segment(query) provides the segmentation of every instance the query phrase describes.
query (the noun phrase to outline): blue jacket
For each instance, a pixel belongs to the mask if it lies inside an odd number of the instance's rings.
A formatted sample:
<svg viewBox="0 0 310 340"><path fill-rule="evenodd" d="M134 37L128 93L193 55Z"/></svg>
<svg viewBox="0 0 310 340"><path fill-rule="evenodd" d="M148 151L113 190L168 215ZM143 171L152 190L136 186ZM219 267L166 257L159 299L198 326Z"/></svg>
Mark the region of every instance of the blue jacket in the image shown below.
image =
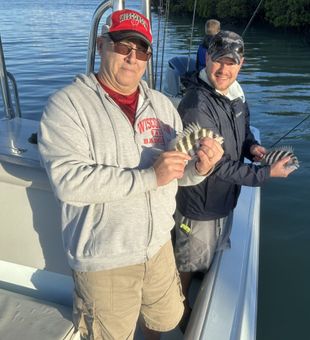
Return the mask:
<svg viewBox="0 0 310 340"><path fill-rule="evenodd" d="M189 82L187 91L178 108L179 113L185 126L192 122L198 123L203 127L209 128L224 137L224 155L221 161L217 165L213 173L202 182L196 186L184 187L179 187L177 198L177 204L178 208L183 215L194 220L210 220L227 216L236 206L240 191L241 185L250 186L261 186L270 175L270 166L260 166L253 164L244 164L244 156L251 160L250 147L254 144L258 144L250 130L249 123L249 110L246 101L239 97L233 100L221 95L200 78L196 73ZM241 89L240 85L235 81L236 87Z"/></svg>
<svg viewBox="0 0 310 340"><path fill-rule="evenodd" d="M204 38L204 39L198 48L196 58L196 71L200 71L201 69L205 68L206 64L206 55L210 41L212 38L212 36L208 35L207 34Z"/></svg>
<svg viewBox="0 0 310 340"><path fill-rule="evenodd" d="M198 48L196 60L196 70L199 71L205 67L206 65L206 58L207 48L204 44L200 44Z"/></svg>

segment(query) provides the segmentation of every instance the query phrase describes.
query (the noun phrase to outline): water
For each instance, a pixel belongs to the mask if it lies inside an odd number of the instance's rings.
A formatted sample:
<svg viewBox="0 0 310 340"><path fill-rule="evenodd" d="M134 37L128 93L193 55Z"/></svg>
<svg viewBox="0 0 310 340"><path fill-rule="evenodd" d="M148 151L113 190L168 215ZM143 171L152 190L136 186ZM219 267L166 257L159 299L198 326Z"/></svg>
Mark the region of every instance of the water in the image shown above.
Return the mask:
<svg viewBox="0 0 310 340"><path fill-rule="evenodd" d="M271 180L262 188L261 234L258 325L257 340L296 340L309 339L310 273L309 259L310 225L308 216L310 196L310 155L309 151L310 133L310 118L278 144L285 145L292 145L301 163L301 168L286 180ZM22 113L25 118L38 120L49 95L59 88L69 83L76 74L85 71L89 30L92 14L100 2L92 0L87 2L80 0L64 1L24 0L12 1L0 0L0 28L8 70L14 74L18 84ZM309 48L302 36L285 33L279 33L251 26L246 35L246 62L239 77L250 105L252 124L260 129L263 145L269 146L273 143L310 113L310 67ZM190 28L191 18L171 18L167 27L165 61L176 55L187 55L190 38ZM203 31L203 23L197 21L194 31L192 52L196 49ZM157 17L153 21L153 34L157 37ZM137 8L134 1L128 1L129 7ZM243 27L236 30L241 34Z"/></svg>

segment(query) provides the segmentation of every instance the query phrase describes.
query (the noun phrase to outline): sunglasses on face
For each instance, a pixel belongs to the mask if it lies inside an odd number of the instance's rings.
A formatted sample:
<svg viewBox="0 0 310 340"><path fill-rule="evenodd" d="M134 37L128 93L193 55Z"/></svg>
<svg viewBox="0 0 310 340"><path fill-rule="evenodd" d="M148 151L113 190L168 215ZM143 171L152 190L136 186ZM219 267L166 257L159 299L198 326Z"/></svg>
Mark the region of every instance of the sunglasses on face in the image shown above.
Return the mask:
<svg viewBox="0 0 310 340"><path fill-rule="evenodd" d="M136 54L136 58L139 60L144 61L148 61L150 58L152 54L151 52L146 49L142 48L135 48L131 46L121 42L113 42L114 52L119 54L127 56L134 50Z"/></svg>

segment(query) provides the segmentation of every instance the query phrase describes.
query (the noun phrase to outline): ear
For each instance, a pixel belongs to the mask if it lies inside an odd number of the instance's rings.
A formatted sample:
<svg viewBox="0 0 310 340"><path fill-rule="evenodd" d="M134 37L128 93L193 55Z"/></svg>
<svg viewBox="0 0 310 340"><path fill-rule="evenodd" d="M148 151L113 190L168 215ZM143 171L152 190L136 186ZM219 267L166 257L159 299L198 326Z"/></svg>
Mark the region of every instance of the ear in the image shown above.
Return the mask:
<svg viewBox="0 0 310 340"><path fill-rule="evenodd" d="M244 61L244 57L242 57L240 61L240 65L239 63L240 69L242 66Z"/></svg>
<svg viewBox="0 0 310 340"><path fill-rule="evenodd" d="M110 25L106 24L102 26L101 36L102 35L108 33L110 28Z"/></svg>
<svg viewBox="0 0 310 340"><path fill-rule="evenodd" d="M211 57L208 53L207 51L206 56L206 64L210 61L212 61Z"/></svg>

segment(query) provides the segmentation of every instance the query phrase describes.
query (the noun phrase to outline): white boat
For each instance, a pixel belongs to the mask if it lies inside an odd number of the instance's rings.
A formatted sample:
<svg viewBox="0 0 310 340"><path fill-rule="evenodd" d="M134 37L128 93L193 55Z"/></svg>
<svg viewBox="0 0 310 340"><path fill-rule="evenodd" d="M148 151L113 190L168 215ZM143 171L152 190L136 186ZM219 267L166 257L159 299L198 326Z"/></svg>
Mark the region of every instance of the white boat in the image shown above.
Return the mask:
<svg viewBox="0 0 310 340"><path fill-rule="evenodd" d="M0 78L4 109L0 111L0 283L0 340L36 340L79 339L79 334L74 334L71 319L73 283L61 243L60 220L57 200L51 190L45 170L41 167L35 137L38 127L38 122L20 117L17 89L11 93L10 89L15 86L14 77L7 71L0 40ZM256 336L256 320L258 277L260 188L243 187L234 216L233 231L231 237L232 249L217 254L210 269L201 282L197 281L192 287L193 301L193 312L186 332L183 336L178 329L164 335L163 339L180 339L254 340ZM94 69L95 59L95 39L100 19L107 10L116 10L125 7L124 1L103 1L94 14L90 35L87 68L87 74ZM166 83L177 82L180 74L174 72L175 64L166 74L173 73ZM149 19L151 14L149 1L143 1L141 10ZM147 78L149 85L153 86L152 63L148 67ZM178 93L170 94L173 101L177 98ZM136 337L140 339L139 330Z"/></svg>

